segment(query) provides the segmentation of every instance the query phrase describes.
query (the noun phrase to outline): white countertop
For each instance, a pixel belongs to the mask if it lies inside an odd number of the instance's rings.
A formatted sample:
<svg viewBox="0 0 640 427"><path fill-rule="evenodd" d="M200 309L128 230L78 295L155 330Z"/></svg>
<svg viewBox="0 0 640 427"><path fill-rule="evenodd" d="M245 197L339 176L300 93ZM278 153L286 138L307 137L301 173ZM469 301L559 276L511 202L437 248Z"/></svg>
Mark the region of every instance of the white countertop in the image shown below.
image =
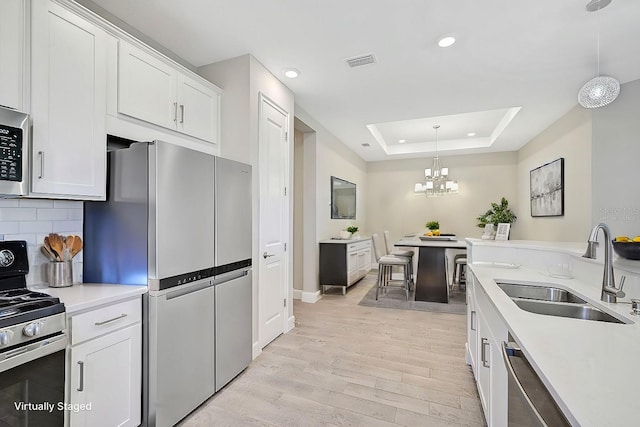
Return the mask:
<svg viewBox="0 0 640 427"><path fill-rule="evenodd" d="M478 279L478 284L484 289L515 339L518 343L571 422L575 425L596 427L638 425L638 415L636 407L640 393L637 386L640 377L640 317L630 315L630 304L608 304L600 301L600 289L575 279L559 279L550 277L535 269L524 267L510 269L471 264L470 267ZM541 315L521 310L495 283L494 279L506 279L552 283L558 287L569 290L599 308L630 320L633 324L618 324ZM570 246L558 244L558 248L569 251L575 250ZM551 247L545 242L538 242L537 246ZM522 248L523 242L510 244Z"/></svg>
<svg viewBox="0 0 640 427"><path fill-rule="evenodd" d="M47 293L60 299L64 304L67 314L73 314L77 312L96 308L100 306L142 295L149 289L145 286L138 286L111 284L75 284L72 286L63 288L39 287L31 287L31 289Z"/></svg>
<svg viewBox="0 0 640 427"><path fill-rule="evenodd" d="M460 240L440 240L436 239L432 240L423 240L417 237L410 238L404 238L394 243L394 246L403 247L431 247L452 248L456 248L463 249L467 247L466 243L464 239Z"/></svg>
<svg viewBox="0 0 640 427"><path fill-rule="evenodd" d="M319 242L320 243L325 244L329 243L336 244L348 244L353 243L370 240L372 238L370 237L357 237L359 238L354 238L346 239L336 238L326 239Z"/></svg>

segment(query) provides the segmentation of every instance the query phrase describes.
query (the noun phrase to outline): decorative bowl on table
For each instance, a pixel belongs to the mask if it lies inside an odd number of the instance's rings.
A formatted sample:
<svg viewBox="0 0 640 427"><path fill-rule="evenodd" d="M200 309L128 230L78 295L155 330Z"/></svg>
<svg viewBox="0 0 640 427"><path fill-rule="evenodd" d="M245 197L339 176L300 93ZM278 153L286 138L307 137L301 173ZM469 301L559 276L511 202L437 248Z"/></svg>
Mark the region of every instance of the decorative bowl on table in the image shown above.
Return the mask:
<svg viewBox="0 0 640 427"><path fill-rule="evenodd" d="M613 246L614 252L621 257L626 259L635 260L640 260L640 242L626 241L617 241L613 240Z"/></svg>

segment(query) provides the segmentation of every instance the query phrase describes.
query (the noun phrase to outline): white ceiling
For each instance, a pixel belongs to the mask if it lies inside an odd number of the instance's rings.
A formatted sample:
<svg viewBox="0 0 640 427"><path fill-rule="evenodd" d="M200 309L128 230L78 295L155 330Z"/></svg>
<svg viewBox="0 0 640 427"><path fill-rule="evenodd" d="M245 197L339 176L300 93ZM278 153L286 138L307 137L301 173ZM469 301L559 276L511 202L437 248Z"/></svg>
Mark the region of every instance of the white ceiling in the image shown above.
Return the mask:
<svg viewBox="0 0 640 427"><path fill-rule="evenodd" d="M616 0L596 14L585 11L586 0L537 0L528 2L509 0L394 0L181 0L94 0L94 2L194 65L200 66L250 53L295 92L296 103L367 161L430 156L435 148L434 120L440 122L439 151L455 154L517 150L577 104L577 92L584 83L599 73L596 51L598 27L600 31L600 74L613 76L623 83L640 78L640 0ZM350 69L344 59L370 53L375 54L375 64ZM438 36L452 33L458 38L456 44L446 50L435 45ZM297 68L302 74L292 81L282 75L286 68ZM521 107L505 127L499 118ZM464 142L467 132L477 132L476 141ZM406 148L395 148L399 139L407 139ZM378 128L384 144L369 130ZM403 133L402 123L406 124L406 138Z"/></svg>

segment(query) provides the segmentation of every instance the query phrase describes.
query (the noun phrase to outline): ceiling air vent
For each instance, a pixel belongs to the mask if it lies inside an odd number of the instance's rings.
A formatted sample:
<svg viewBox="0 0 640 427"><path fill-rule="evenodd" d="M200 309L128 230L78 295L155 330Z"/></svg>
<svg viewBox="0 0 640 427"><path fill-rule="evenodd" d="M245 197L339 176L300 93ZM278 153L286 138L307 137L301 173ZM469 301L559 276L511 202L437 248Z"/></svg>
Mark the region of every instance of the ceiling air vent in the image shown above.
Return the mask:
<svg viewBox="0 0 640 427"><path fill-rule="evenodd" d="M375 57L373 54L365 54L367 55L363 55L355 57L349 58L345 60L350 67L357 67L365 65L374 63L376 62Z"/></svg>
<svg viewBox="0 0 640 427"><path fill-rule="evenodd" d="M370 147L370 144L368 143L362 143L362 146L365 147Z"/></svg>

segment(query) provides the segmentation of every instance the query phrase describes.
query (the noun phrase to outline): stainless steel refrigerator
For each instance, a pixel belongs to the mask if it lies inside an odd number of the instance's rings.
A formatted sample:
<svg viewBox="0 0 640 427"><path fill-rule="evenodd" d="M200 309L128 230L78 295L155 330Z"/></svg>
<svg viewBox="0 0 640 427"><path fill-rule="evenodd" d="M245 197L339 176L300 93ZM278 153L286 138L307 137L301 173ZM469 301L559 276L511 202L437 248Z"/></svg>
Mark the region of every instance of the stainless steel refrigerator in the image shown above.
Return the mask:
<svg viewBox="0 0 640 427"><path fill-rule="evenodd" d="M84 209L84 282L148 285L150 290L144 300L143 347L143 423L152 426L172 426L214 393L214 290L212 284L214 261L214 224L212 216L214 208L214 159L211 155L156 140L152 143L133 143L129 147L110 152L108 158L108 198L106 202L86 202Z"/></svg>
<svg viewBox="0 0 640 427"><path fill-rule="evenodd" d="M143 424L151 426L172 426L212 395L241 359L247 366L251 358L251 206L250 168L248 187L240 187L223 173L225 161L217 174L215 169L219 162L211 155L160 141L149 143L138 143L110 152L108 158L108 198L106 202L86 202L84 212L84 282L148 285L150 291L144 300L143 375ZM247 211L250 218L231 214L236 208ZM220 189L219 202L214 201L216 185ZM240 193L233 197L227 191L231 189ZM224 220L215 222L218 211ZM248 193L249 206L237 203L247 200ZM225 237L224 243L217 239L218 235ZM240 349L242 354L230 355Z"/></svg>
<svg viewBox="0 0 640 427"><path fill-rule="evenodd" d="M215 392L219 390L248 366L252 358L252 277L251 273L252 257L252 183L251 166L216 156L215 163L214 219L215 249L214 287L215 295L215 344L216 348L215 371Z"/></svg>

